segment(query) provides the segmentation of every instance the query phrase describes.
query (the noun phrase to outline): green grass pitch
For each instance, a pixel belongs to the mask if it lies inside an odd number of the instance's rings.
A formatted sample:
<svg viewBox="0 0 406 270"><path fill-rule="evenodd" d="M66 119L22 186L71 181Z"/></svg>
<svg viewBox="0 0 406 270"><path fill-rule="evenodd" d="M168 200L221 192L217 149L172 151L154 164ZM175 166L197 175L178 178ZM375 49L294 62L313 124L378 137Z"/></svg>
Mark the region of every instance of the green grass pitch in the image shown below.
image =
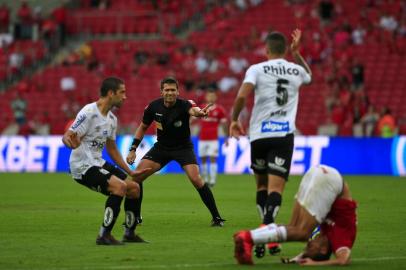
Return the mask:
<svg viewBox="0 0 406 270"><path fill-rule="evenodd" d="M197 193L184 175L156 175L144 182L143 224L136 229L150 244L128 244L120 247L96 246L95 239L101 223L105 198L100 194L90 191L74 182L68 174L8 174L2 173L0 179L0 269L63 269L67 270L82 269L218 269L253 269L246 266L237 266L233 257L232 235L237 230L256 227L260 222L255 205L255 186L253 177L249 175L220 175L213 191L222 215L227 221L224 228L213 228L209 226L211 218ZM405 269L406 259L406 178L376 176L353 177L347 176L354 197L359 202L358 215L358 236L352 253L353 261L350 269ZM283 205L276 220L281 223L288 223L294 194L297 189L300 177L291 177L284 195ZM268 256L260 260L255 258L255 269L298 269L298 265L283 265L279 263L279 256ZM284 243L282 256L296 255L304 245L300 243ZM121 238L123 217L121 212L113 232L116 237Z"/></svg>

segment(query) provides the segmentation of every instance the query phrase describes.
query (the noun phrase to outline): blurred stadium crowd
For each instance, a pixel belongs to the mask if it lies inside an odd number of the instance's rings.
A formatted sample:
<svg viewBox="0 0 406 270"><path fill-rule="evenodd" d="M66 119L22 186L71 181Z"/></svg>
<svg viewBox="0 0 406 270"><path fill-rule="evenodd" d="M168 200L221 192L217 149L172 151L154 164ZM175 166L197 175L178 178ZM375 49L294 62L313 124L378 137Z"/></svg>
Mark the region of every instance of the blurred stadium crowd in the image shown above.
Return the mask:
<svg viewBox="0 0 406 270"><path fill-rule="evenodd" d="M181 96L202 102L206 89L215 89L219 96L219 103L229 110L248 65L265 60L264 38L269 31L277 30L288 36L296 26L304 31L302 53L310 64L314 75L312 85L301 89L297 126L302 135L375 136L388 137L406 133L406 75L406 0L356 0L350 1L328 0L146 0L89 0L33 1L0 1L0 108L0 133L5 134L61 134L80 108L98 96L98 87L105 76L115 75L125 80L128 94L126 104L117 112L122 134L133 132L141 118L144 107L150 100L159 97L159 82L165 75L174 75L181 83ZM249 116L247 112L242 121L247 125Z"/></svg>

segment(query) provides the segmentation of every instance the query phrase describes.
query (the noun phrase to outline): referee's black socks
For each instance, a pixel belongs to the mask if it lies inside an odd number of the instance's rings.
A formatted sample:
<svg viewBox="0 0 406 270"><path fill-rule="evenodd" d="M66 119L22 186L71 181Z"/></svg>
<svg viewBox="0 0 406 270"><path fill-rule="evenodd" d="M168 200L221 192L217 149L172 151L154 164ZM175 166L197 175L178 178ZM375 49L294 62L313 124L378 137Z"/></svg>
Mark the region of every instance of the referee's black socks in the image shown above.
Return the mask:
<svg viewBox="0 0 406 270"><path fill-rule="evenodd" d="M206 183L205 183L203 187L197 189L202 200L206 206L209 210L211 214L213 219L218 218L220 218L220 215L218 211L214 197L210 189Z"/></svg>

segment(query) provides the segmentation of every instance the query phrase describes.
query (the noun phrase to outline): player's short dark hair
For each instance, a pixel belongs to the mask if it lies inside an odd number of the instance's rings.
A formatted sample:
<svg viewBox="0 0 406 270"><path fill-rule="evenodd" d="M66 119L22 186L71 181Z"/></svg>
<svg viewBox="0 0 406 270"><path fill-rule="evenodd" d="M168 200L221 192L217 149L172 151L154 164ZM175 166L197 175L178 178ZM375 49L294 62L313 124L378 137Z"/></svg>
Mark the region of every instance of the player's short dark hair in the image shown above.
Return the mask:
<svg viewBox="0 0 406 270"><path fill-rule="evenodd" d="M327 253L323 254L324 253L318 253L312 256L310 256L311 259L315 261L325 261L330 259L332 253L331 248Z"/></svg>
<svg viewBox="0 0 406 270"><path fill-rule="evenodd" d="M304 255L303 258L309 258L315 261L325 261L330 259L332 253L332 249L330 244L328 244L328 249L326 253L323 253L320 251L315 254L309 255Z"/></svg>
<svg viewBox="0 0 406 270"><path fill-rule="evenodd" d="M165 78L161 80L160 85L160 89L162 92L164 85L165 84L176 84L177 90L179 87L179 85L177 80L173 77L165 77Z"/></svg>
<svg viewBox="0 0 406 270"><path fill-rule="evenodd" d="M285 35L279 32L274 31L274 32L269 33L266 39L266 43L269 50L274 54L284 54L286 51L287 43Z"/></svg>
<svg viewBox="0 0 406 270"><path fill-rule="evenodd" d="M102 83L100 89L100 95L103 97L107 96L108 91L111 90L115 93L119 89L120 85L124 85L124 81L123 80L116 77L107 77L109 78L105 78Z"/></svg>

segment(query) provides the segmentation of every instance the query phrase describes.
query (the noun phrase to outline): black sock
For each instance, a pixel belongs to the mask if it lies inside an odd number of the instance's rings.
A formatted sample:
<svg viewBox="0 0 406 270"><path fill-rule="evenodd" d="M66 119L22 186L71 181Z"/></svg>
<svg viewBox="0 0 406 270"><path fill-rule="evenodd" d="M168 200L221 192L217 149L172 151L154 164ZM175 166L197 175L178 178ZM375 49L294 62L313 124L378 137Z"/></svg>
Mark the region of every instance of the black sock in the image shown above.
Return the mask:
<svg viewBox="0 0 406 270"><path fill-rule="evenodd" d="M265 211L265 207L268 194L267 195L267 190L258 190L256 194L256 203L261 220L263 220Z"/></svg>
<svg viewBox="0 0 406 270"><path fill-rule="evenodd" d="M204 203L209 210L213 218L220 218L220 215L217 209L216 203L212 193L210 189L207 184L204 184L204 186L196 190L198 191L201 198Z"/></svg>
<svg viewBox="0 0 406 270"><path fill-rule="evenodd" d="M120 212L120 206L123 199L123 197L116 195L110 195L107 199L105 205L104 220L102 224L102 232L99 234L103 235L106 233L110 233Z"/></svg>
<svg viewBox="0 0 406 270"><path fill-rule="evenodd" d="M124 202L125 216L125 224L124 222L125 228L125 232L127 235L133 232L134 232L135 229L137 225L137 219L136 212L137 204L136 206L137 199L132 198L128 198L126 197Z"/></svg>
<svg viewBox="0 0 406 270"><path fill-rule="evenodd" d="M142 218L141 215L141 207L143 196L143 184L141 183L139 184L140 190L139 198L135 199L135 205L134 212L137 224L141 223Z"/></svg>
<svg viewBox="0 0 406 270"><path fill-rule="evenodd" d="M282 199L282 197L280 193L276 192L271 192L267 197L265 209L265 214L264 218L263 223L266 224L274 223L274 220L278 212L281 205Z"/></svg>

